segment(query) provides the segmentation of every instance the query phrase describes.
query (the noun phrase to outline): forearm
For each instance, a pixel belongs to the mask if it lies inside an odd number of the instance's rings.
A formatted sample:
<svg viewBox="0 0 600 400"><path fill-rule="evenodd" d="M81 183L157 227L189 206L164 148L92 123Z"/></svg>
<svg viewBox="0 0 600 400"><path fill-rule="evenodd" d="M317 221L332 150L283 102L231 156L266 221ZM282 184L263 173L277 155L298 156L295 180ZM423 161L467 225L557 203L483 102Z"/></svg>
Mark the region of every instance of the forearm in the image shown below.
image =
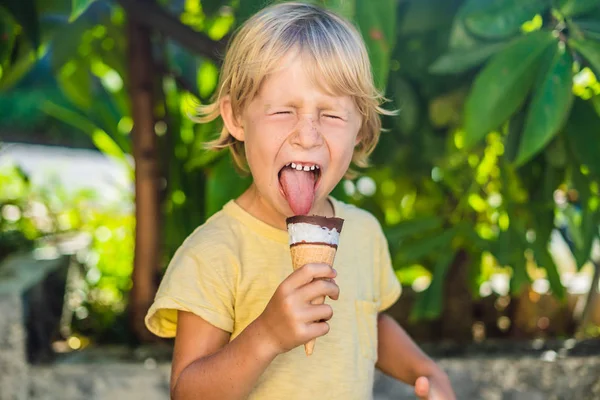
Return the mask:
<svg viewBox="0 0 600 400"><path fill-rule="evenodd" d="M417 378L421 376L439 376L446 380L445 373L424 353L417 346L400 326L390 317L384 314L380 314L378 318L378 361L376 367L386 374L410 385L414 385Z"/></svg>
<svg viewBox="0 0 600 400"><path fill-rule="evenodd" d="M269 348L259 327L255 324L250 324L246 330L216 353L193 362L182 371L172 391L172 398L176 400L195 399L200 398L208 400L213 399L225 400L244 399L248 396L259 378L276 356L275 352Z"/></svg>

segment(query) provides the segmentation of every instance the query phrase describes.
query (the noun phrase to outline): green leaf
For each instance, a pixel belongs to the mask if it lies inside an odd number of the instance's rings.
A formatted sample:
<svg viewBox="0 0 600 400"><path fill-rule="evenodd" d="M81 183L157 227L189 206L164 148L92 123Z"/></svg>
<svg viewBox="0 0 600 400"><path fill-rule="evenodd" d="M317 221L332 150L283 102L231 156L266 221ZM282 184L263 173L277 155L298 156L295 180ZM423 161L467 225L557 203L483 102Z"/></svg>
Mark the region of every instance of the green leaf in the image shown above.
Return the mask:
<svg viewBox="0 0 600 400"><path fill-rule="evenodd" d="M392 77L393 83L392 82L393 97L396 108L399 110L398 115L394 117L394 121L400 132L408 134L412 133L418 126L420 115L420 106L418 96L413 87L407 80L400 76L397 75Z"/></svg>
<svg viewBox="0 0 600 400"><path fill-rule="evenodd" d="M583 36L586 38L597 40L600 40L600 19L594 18L579 18L572 20L573 24L575 24L578 29L582 30Z"/></svg>
<svg viewBox="0 0 600 400"><path fill-rule="evenodd" d="M546 270L548 280L553 293L560 299L564 299L565 291L560 280L559 272L548 250L548 247L552 232L555 228L555 219L553 195L554 191L560 184L564 182L564 169L555 168L541 161L536 166L544 165L541 175L542 183L531 193L531 199L527 206L533 219L533 228L535 232L535 240L531 247L534 253L534 257L538 266ZM517 221L519 229L524 232L523 224Z"/></svg>
<svg viewBox="0 0 600 400"><path fill-rule="evenodd" d="M69 20L73 21L80 17L95 0L72 0L72 5L71 14Z"/></svg>
<svg viewBox="0 0 600 400"><path fill-rule="evenodd" d="M540 57L549 46L555 41L550 31L537 31L517 39L491 60L476 78L466 102L465 111L465 146L471 146L480 140L489 132L497 128L518 109L525 99L537 73Z"/></svg>
<svg viewBox="0 0 600 400"><path fill-rule="evenodd" d="M584 239L581 230L581 226L577 222L581 216L575 208L569 205L563 212L566 218L569 236L576 250L581 250L584 246ZM583 219L580 221L583 222ZM585 208L584 211L585 214Z"/></svg>
<svg viewBox="0 0 600 400"><path fill-rule="evenodd" d="M443 307L444 281L449 268L454 258L453 252L449 249L444 249L439 256L434 268L431 282L429 286L424 292L420 294L411 312L411 319L415 320L426 319L435 319L441 315Z"/></svg>
<svg viewBox="0 0 600 400"><path fill-rule="evenodd" d="M600 116L600 95L595 95L597 96L592 97L591 102L597 114Z"/></svg>
<svg viewBox="0 0 600 400"><path fill-rule="evenodd" d="M587 205L586 206L583 211L581 228L582 242L581 247L576 250L575 254L578 270L580 270L590 258L594 242L598 237L598 230L600 223L600 210L591 211Z"/></svg>
<svg viewBox="0 0 600 400"><path fill-rule="evenodd" d="M533 97L528 112L516 162L517 165L521 165L528 161L548 144L563 126L570 112L573 100L572 83L573 76L572 67L573 62L572 57L560 41L554 50L554 56L550 63L550 68L546 67L546 72L541 84L534 88Z"/></svg>
<svg viewBox="0 0 600 400"><path fill-rule="evenodd" d="M251 181L249 177L243 177L238 174L234 167L230 157L222 157L211 169L207 171L206 192L206 216L207 218L219 210L230 200L236 198L243 193L249 185Z"/></svg>
<svg viewBox="0 0 600 400"><path fill-rule="evenodd" d="M443 222L442 218L430 216L432 217L424 217L403 221L391 227L386 230L386 235L390 243L394 242L399 242L405 238L425 233L442 227Z"/></svg>
<svg viewBox="0 0 600 400"><path fill-rule="evenodd" d="M100 129L95 129L91 135L92 140L97 148L104 154L120 160L126 163L126 155L116 142L104 131Z"/></svg>
<svg viewBox="0 0 600 400"><path fill-rule="evenodd" d="M498 238L493 242L492 250L494 256L500 266L510 265L512 257L513 252L516 246L517 240L510 227L508 230L502 231L498 234Z"/></svg>
<svg viewBox="0 0 600 400"><path fill-rule="evenodd" d="M440 57L429 67L429 71L433 74L454 74L463 72L477 66L504 48L506 44L502 42L494 43L480 45L471 49L456 51L445 54Z"/></svg>
<svg viewBox="0 0 600 400"><path fill-rule="evenodd" d="M586 13L600 6L598 0L558 0L558 8L561 14L566 17L570 17Z"/></svg>
<svg viewBox="0 0 600 400"><path fill-rule="evenodd" d="M508 131L507 135L504 140L504 146L505 150L504 153L507 160L512 163L516 158L518 150L520 146L526 114L525 109L521 109L511 116L508 126Z"/></svg>
<svg viewBox="0 0 600 400"><path fill-rule="evenodd" d="M577 98L573 105L573 110L565 128L565 138L571 150L579 163L587 166L592 174L596 177L600 177L600 117L594 110L590 103Z"/></svg>
<svg viewBox="0 0 600 400"><path fill-rule="evenodd" d="M93 99L92 92L92 77L89 71L89 59L84 60L80 59L74 59L67 63L63 67L59 72L57 78L60 87L64 94L76 105L84 109L91 107Z"/></svg>
<svg viewBox="0 0 600 400"><path fill-rule="evenodd" d="M521 293L525 286L531 283L531 279L528 274L526 266L526 260L523 254L521 252L520 256L514 258L511 264L512 270L512 274L510 282L510 291L513 296L517 296Z"/></svg>
<svg viewBox="0 0 600 400"><path fill-rule="evenodd" d="M24 76L28 73L38 60L35 50L33 51L30 44L21 39L15 46L17 49L15 60L12 65L3 70L0 79L0 91L5 91L12 87Z"/></svg>
<svg viewBox="0 0 600 400"><path fill-rule="evenodd" d="M436 31L443 27L450 25L456 8L456 2L444 0L422 0L414 1L401 2L401 9L399 15L400 20L398 24L398 34L404 36L424 33L430 31Z"/></svg>
<svg viewBox="0 0 600 400"><path fill-rule="evenodd" d="M466 96L468 88L460 88L451 92L442 94L432 99L429 105L429 120L434 128L439 128L451 126L456 126L460 124Z"/></svg>
<svg viewBox="0 0 600 400"><path fill-rule="evenodd" d="M456 50L460 51L475 48L481 45L480 41L472 36L464 25L464 21L458 16L456 16L452 27L450 32L449 43L449 48L452 50Z"/></svg>
<svg viewBox="0 0 600 400"><path fill-rule="evenodd" d="M212 94L215 89L217 85L219 70L212 61L205 60L202 64L198 70L197 75L197 82L199 90L200 95L204 98L208 98Z"/></svg>
<svg viewBox="0 0 600 400"><path fill-rule="evenodd" d="M356 0L321 0L322 5L327 8L344 17L352 21L355 17L356 9Z"/></svg>
<svg viewBox="0 0 600 400"><path fill-rule="evenodd" d="M589 260L594 241L598 235L598 230L600 223L600 208L593 204L592 200L598 201L598 197L593 194L590 187L593 181L593 178L582 173L579 163L574 158L571 168L571 187L578 191L578 206L569 204L564 211L568 225L568 232L574 246L573 251L578 269L581 269L585 263Z"/></svg>
<svg viewBox="0 0 600 400"><path fill-rule="evenodd" d="M558 134L546 147L544 150L544 156L547 163L551 166L557 168L564 168L568 160L568 155L565 144L563 138Z"/></svg>
<svg viewBox="0 0 600 400"><path fill-rule="evenodd" d="M18 47L14 63L9 67L5 68L0 79L0 90L6 90L14 85L26 74L27 74L36 63L46 52L50 48L52 48L52 53L56 52L62 54L68 53L68 49L73 40L77 43L81 40L78 36L79 30L70 30L74 27L77 26L82 19L77 21L73 24L69 24L63 21L61 15L50 15L40 21L42 30L42 42L39 48L34 50L29 41L20 43ZM85 22L85 26L89 26L89 22ZM71 58L70 54L67 58Z"/></svg>
<svg viewBox="0 0 600 400"><path fill-rule="evenodd" d="M454 18L453 24L450 33L449 45L451 49L460 50L468 49L476 47L482 43L475 37L473 37L467 29L464 20L465 16L480 10L485 9L489 0L466 0L461 6Z"/></svg>
<svg viewBox="0 0 600 400"><path fill-rule="evenodd" d="M194 170L204 168L213 162L220 157L225 156L221 152L206 150L201 150L192 155L185 165L185 170L189 172Z"/></svg>
<svg viewBox="0 0 600 400"><path fill-rule="evenodd" d="M85 18L81 18L73 22L58 29L55 33L52 42L50 54L51 58L51 64L53 69L56 73L70 60L78 56L78 49L83 36L88 29L93 28L90 20Z"/></svg>
<svg viewBox="0 0 600 400"><path fill-rule="evenodd" d="M398 261L404 264L420 261L424 257L432 255L441 248L449 246L452 240L455 237L458 227L452 227L454 228L448 229L441 233L437 233L424 238L407 242L403 245L397 257Z"/></svg>
<svg viewBox="0 0 600 400"><path fill-rule="evenodd" d="M239 26L243 23L253 15L271 3L272 3L272 0L242 0L239 2L239 6L235 15L236 17L236 25Z"/></svg>
<svg viewBox="0 0 600 400"><path fill-rule="evenodd" d="M227 4L227 2L223 0L199 0L197 1L201 1L202 9L205 15L211 16L217 12L222 6Z"/></svg>
<svg viewBox="0 0 600 400"><path fill-rule="evenodd" d="M215 120L211 122L197 125L195 133L195 142L191 149L189 157L185 164L185 169L187 173L199 168L205 168L211 164L217 159L226 155L227 150L219 151L207 149L203 145L219 136L218 135L219 127Z"/></svg>
<svg viewBox="0 0 600 400"><path fill-rule="evenodd" d="M526 267L525 249L528 247L525 241L525 233L515 226L515 223L511 223L510 227L506 231L501 231L497 239L492 246L493 254L501 266L509 266L513 269L510 284L510 290L513 295L518 295L525 285L531 282Z"/></svg>
<svg viewBox="0 0 600 400"><path fill-rule="evenodd" d="M129 164L124 151L106 132L101 129L93 122L85 116L76 111L49 101L42 103L41 109L49 115L59 120L80 130L84 133L90 136L97 148L105 154L110 156L121 162L129 168Z"/></svg>
<svg viewBox="0 0 600 400"><path fill-rule="evenodd" d="M17 22L22 27L25 34L28 37L32 44L34 49L37 49L40 45L40 28L37 7L34 0L4 0L1 5L5 7Z"/></svg>
<svg viewBox="0 0 600 400"><path fill-rule="evenodd" d="M76 111L49 101L45 101L41 106L42 111L43 111L49 115L90 135L99 128L85 116Z"/></svg>
<svg viewBox="0 0 600 400"><path fill-rule="evenodd" d="M544 268L547 274L547 278L550 284L550 287L553 293L558 299L563 300L565 299L565 289L561 282L559 271L546 246L546 243L540 243L534 247L534 253L538 266Z"/></svg>
<svg viewBox="0 0 600 400"><path fill-rule="evenodd" d="M395 30L397 10L397 1L393 0L380 0L376 2L368 0L357 0L356 7L356 21L359 27L367 47L375 81L376 87L382 90L386 87L390 61L391 52L395 44Z"/></svg>
<svg viewBox="0 0 600 400"><path fill-rule="evenodd" d="M12 52L18 30L20 29L12 17L7 11L0 7L0 66L7 67Z"/></svg>
<svg viewBox="0 0 600 400"><path fill-rule="evenodd" d="M571 46L585 58L589 64L590 68L594 73L598 77L600 77L600 43L592 40L571 38L568 42Z"/></svg>
<svg viewBox="0 0 600 400"><path fill-rule="evenodd" d="M477 10L471 12L464 16L464 23L468 30L477 36L488 39L502 39L510 37L518 33L525 22L531 20L535 15L543 12L549 5L547 0L498 0L494 1L489 1L485 7L481 7Z"/></svg>

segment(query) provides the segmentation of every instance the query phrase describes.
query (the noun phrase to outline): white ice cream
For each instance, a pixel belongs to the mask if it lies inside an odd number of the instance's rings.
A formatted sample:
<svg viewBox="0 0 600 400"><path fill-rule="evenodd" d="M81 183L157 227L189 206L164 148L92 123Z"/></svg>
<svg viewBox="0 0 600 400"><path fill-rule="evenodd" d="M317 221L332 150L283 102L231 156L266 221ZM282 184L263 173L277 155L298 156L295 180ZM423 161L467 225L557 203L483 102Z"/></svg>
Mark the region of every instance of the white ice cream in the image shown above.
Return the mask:
<svg viewBox="0 0 600 400"><path fill-rule="evenodd" d="M301 242L325 243L338 246L340 233L335 228L331 229L313 224L305 223L293 223L288 225L289 241L290 245Z"/></svg>

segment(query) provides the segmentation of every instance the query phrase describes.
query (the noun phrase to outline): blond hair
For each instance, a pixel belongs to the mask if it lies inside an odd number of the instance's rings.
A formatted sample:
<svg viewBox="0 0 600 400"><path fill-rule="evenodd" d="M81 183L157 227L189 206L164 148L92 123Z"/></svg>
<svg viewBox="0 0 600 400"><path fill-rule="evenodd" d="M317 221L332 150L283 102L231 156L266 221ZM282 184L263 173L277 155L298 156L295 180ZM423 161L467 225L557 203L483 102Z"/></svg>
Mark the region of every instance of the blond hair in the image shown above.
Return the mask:
<svg viewBox="0 0 600 400"><path fill-rule="evenodd" d="M298 48L302 54L308 55L312 62L309 70L314 82L325 82L324 89L333 94L352 97L362 117L362 125L358 133L359 143L355 149L352 161L358 167L368 167L368 158L377 144L381 129L380 115L392 115L396 113L382 108L381 104L386 100L374 85L372 73L367 51L360 34L352 24L332 12L310 4L286 2L264 8L244 23L234 35L228 46L214 100L211 104L199 106L196 121L203 123L214 120L220 116L219 103L225 96L229 96L234 117L240 116L246 105L258 94L261 84L277 67L278 62L292 49ZM244 143L234 138L224 125L219 138L207 144L207 148L215 150L229 148L237 166L247 172Z"/></svg>

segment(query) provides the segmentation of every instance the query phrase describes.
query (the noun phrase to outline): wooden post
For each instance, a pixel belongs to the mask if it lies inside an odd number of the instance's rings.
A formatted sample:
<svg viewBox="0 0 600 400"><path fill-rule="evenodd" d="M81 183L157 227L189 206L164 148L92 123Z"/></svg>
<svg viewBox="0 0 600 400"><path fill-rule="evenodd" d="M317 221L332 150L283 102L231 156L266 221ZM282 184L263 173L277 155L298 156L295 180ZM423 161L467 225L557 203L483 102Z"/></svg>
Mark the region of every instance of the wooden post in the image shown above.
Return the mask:
<svg viewBox="0 0 600 400"><path fill-rule="evenodd" d="M132 277L133 283L129 298L130 323L136 338L141 341L149 341L154 339L144 324L144 317L154 297L156 290L156 275L158 268L160 249L160 225L159 192L160 172L159 155L154 127L155 123L154 108L154 78L152 49L149 29L129 18L127 29L128 41L128 63L130 82L130 95L132 108L133 128L132 134L133 142L133 153L135 164L135 215L136 216L134 266Z"/></svg>

